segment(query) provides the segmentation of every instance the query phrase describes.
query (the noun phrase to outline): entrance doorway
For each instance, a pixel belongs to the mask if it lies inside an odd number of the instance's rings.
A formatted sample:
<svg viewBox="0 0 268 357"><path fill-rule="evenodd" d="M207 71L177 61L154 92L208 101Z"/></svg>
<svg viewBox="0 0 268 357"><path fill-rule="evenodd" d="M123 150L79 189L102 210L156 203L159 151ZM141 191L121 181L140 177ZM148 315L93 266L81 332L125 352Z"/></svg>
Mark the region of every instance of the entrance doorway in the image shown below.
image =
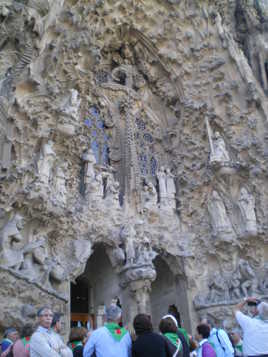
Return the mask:
<svg viewBox="0 0 268 357"><path fill-rule="evenodd" d="M110 305L113 300L117 299L121 300L119 281L118 275L114 271L105 250L105 245L101 244L95 246L93 255L88 260L84 273L76 279L76 284L71 284L71 327L82 325L91 329L102 326L104 322L105 307Z"/></svg>
<svg viewBox="0 0 268 357"><path fill-rule="evenodd" d="M151 296L151 306L152 320L154 328L158 331L158 326L160 321L162 317L168 313L168 309L170 305L175 305L180 314L183 327L190 331L191 325L190 327L189 311L187 295L187 288L185 279L180 275L175 276L164 259L159 256L158 255L154 261L154 263L157 275L156 280L152 283Z"/></svg>

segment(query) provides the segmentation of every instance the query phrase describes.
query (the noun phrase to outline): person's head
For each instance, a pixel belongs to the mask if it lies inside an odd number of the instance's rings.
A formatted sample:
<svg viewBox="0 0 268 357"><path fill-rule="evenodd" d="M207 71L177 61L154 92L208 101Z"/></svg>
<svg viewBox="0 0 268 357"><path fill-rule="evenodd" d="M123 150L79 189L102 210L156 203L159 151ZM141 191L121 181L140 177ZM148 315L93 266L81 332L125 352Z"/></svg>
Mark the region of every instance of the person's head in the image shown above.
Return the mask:
<svg viewBox="0 0 268 357"><path fill-rule="evenodd" d="M238 344L241 338L241 334L239 330L240 329L235 328L237 329L233 329L230 333L229 335L230 335L231 342L232 342L234 346L235 344L236 346L237 342Z"/></svg>
<svg viewBox="0 0 268 357"><path fill-rule="evenodd" d="M210 328L208 324L199 324L196 329L196 340L201 341L201 340L209 337L210 335Z"/></svg>
<svg viewBox="0 0 268 357"><path fill-rule="evenodd" d="M22 339L24 337L29 337L33 334L34 330L34 328L33 324L29 323L25 324L22 328L21 335Z"/></svg>
<svg viewBox="0 0 268 357"><path fill-rule="evenodd" d="M260 319L266 321L264 320L268 320L268 303L264 302L260 302L257 306L258 315Z"/></svg>
<svg viewBox="0 0 268 357"><path fill-rule="evenodd" d="M168 309L168 313L174 316L177 321L178 327L181 327L181 319L179 311L177 309L176 305L172 304L173 305L170 305Z"/></svg>
<svg viewBox="0 0 268 357"><path fill-rule="evenodd" d="M71 343L75 341L83 342L84 343L86 341L88 333L87 329L83 327L75 327L71 329L69 337L69 343Z"/></svg>
<svg viewBox="0 0 268 357"><path fill-rule="evenodd" d="M204 324L209 326L210 330L211 329L214 327L213 321L206 317L205 317L201 319L201 323L199 324Z"/></svg>
<svg viewBox="0 0 268 357"><path fill-rule="evenodd" d="M144 334L142 333L152 332L153 330L151 320L149 315L143 314L139 314L134 318L133 325L134 329L137 336Z"/></svg>
<svg viewBox="0 0 268 357"><path fill-rule="evenodd" d="M51 325L51 329L52 327L56 333L60 333L62 325L61 327L61 319L62 315L63 314L55 312L57 313L54 313Z"/></svg>
<svg viewBox="0 0 268 357"><path fill-rule="evenodd" d="M13 342L14 342L19 338L19 334L17 330L15 329L17 328L9 327L11 328L7 328L4 333L4 338L6 338L12 341Z"/></svg>
<svg viewBox="0 0 268 357"><path fill-rule="evenodd" d="M122 311L120 307L114 304L112 304L107 308L106 313L106 318L108 322L114 322L119 323L121 321L122 315Z"/></svg>
<svg viewBox="0 0 268 357"><path fill-rule="evenodd" d="M45 306L41 308L40 308L37 313L38 321L39 325L45 328L49 329L51 326L53 317L53 313L51 309L49 307Z"/></svg>
<svg viewBox="0 0 268 357"><path fill-rule="evenodd" d="M169 333L176 333L178 329L178 327L176 319L171 315L165 315L161 320L159 325L159 329L162 334Z"/></svg>

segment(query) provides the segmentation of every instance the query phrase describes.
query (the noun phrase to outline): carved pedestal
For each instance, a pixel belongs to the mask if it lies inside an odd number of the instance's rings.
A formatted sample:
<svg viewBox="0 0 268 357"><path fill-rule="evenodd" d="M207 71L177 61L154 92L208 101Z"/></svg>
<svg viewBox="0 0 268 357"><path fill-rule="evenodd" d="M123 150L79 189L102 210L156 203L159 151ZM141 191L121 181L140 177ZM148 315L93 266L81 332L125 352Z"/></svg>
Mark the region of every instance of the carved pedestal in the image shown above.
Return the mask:
<svg viewBox="0 0 268 357"><path fill-rule="evenodd" d="M125 316L124 317L124 321L128 323L132 323L134 318L138 313L142 313L151 314L150 299L151 283L156 279L156 273L152 265L145 265L147 266L139 267L134 266L132 267L127 267L122 273L123 299L124 306L128 308L124 309Z"/></svg>

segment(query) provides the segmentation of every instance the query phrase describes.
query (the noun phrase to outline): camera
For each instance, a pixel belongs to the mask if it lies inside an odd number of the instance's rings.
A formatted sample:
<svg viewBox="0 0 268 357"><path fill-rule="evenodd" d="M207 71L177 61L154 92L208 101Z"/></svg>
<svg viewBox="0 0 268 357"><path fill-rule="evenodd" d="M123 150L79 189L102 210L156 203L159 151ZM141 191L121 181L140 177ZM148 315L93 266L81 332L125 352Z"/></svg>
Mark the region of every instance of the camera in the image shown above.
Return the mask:
<svg viewBox="0 0 268 357"><path fill-rule="evenodd" d="M255 301L249 301L247 302L248 306L257 306L261 301L262 300L257 300Z"/></svg>

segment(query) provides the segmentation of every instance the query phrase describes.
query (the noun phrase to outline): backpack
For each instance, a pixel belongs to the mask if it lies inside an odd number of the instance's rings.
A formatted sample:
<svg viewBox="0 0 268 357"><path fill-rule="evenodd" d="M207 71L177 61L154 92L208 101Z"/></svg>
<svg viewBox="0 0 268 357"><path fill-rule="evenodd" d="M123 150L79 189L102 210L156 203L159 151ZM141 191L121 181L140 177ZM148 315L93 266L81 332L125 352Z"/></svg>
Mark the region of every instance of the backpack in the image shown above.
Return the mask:
<svg viewBox="0 0 268 357"><path fill-rule="evenodd" d="M6 351L1 354L1 357L14 357L13 350L13 345L14 347L13 343Z"/></svg>
<svg viewBox="0 0 268 357"><path fill-rule="evenodd" d="M210 356L208 357L216 357L216 353L214 349L208 341L206 342L202 345L202 352L203 354L203 349L206 349L206 354Z"/></svg>

